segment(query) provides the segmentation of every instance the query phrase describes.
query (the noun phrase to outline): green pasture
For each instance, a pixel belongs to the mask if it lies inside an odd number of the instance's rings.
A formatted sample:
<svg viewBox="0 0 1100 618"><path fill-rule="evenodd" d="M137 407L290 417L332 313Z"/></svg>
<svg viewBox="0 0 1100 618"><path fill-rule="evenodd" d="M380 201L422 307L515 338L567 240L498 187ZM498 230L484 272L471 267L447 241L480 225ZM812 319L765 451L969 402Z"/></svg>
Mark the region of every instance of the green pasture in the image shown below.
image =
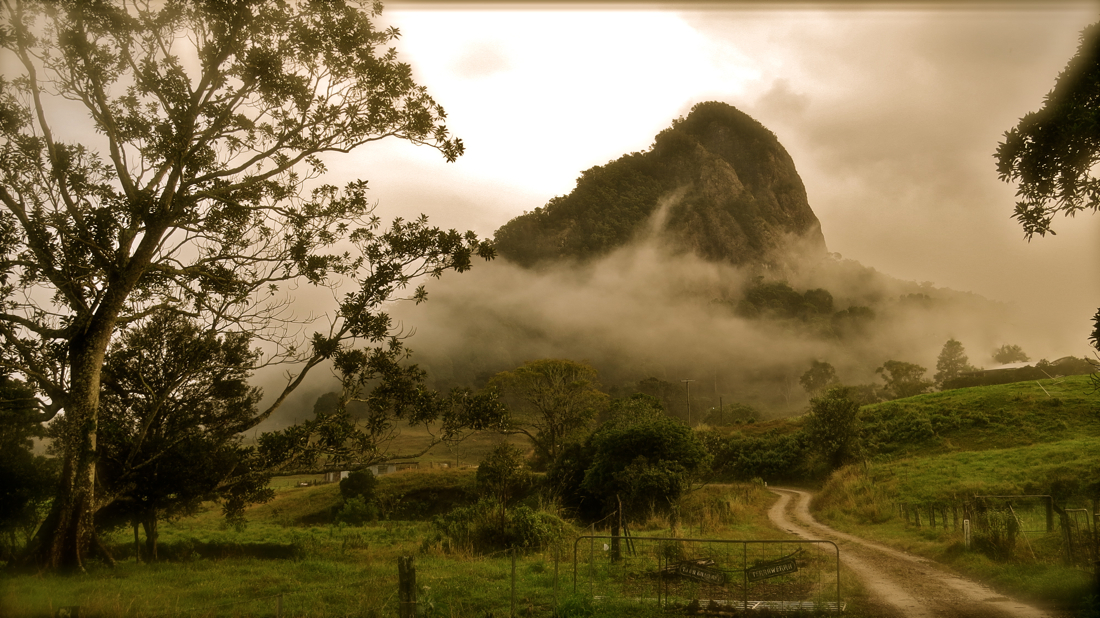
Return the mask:
<svg viewBox="0 0 1100 618"><path fill-rule="evenodd" d="M1089 376L1071 376L1046 380L950 390L865 406L861 411L865 438L875 460L889 460L912 456L922 457L949 452L1001 449L1100 435L1100 396L1093 389Z"/></svg>
<svg viewBox="0 0 1100 618"><path fill-rule="evenodd" d="M189 616L274 616L280 603L284 616L394 616L397 612L397 558L404 555L415 555L420 607L424 616L508 616L513 609L512 558L510 552L482 555L466 551L448 551L436 535L427 513L419 520L381 520L359 528L319 523L337 502L337 484L297 487L297 483L316 479L307 476L275 479L276 499L248 510L248 525L242 530L226 527L219 508L211 503L193 516L162 524L158 564L137 564L133 557L133 530L120 529L105 538L119 564L113 568L92 560L85 575L9 573L0 578L0 616L48 616L60 607L79 605L86 616ZM633 526L635 535L722 538L786 538L769 524L766 513L776 496L757 484L734 484L699 488L682 501L676 522L659 515ZM516 554L515 612L524 616L645 616L656 607L594 605L586 595L572 596L572 538L560 545ZM400 506L402 495L452 495L472 487L473 470L436 470L394 474L380 479L378 492ZM861 591L846 572L842 578L846 598L858 608ZM605 527L573 529L573 538L591 532L607 534Z"/></svg>

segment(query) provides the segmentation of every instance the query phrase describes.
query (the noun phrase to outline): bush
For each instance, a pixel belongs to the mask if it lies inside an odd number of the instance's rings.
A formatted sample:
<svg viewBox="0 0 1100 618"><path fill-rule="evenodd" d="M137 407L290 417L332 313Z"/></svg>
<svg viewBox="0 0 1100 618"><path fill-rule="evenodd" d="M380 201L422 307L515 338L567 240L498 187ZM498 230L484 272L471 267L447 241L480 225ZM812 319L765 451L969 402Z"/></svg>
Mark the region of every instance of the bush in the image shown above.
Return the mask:
<svg viewBox="0 0 1100 618"><path fill-rule="evenodd" d="M773 430L758 436L746 436L736 435L715 446L713 470L723 478L747 481L755 479L766 479L770 481L793 480L801 479L805 473L803 466L806 459L807 447L805 435L801 432L786 434L781 434Z"/></svg>
<svg viewBox="0 0 1100 618"><path fill-rule="evenodd" d="M361 526L367 522L376 520L378 517L378 508L374 502L367 502L363 496L355 496L345 500L336 513L334 519L335 523L344 523L351 526Z"/></svg>
<svg viewBox="0 0 1100 618"><path fill-rule="evenodd" d="M482 553L511 548L533 549L552 545L561 542L569 528L569 524L553 513L521 506L507 511L503 531L496 513L498 506L492 499L485 499L472 506L457 508L445 515L435 519L433 523L437 533L437 538L450 546Z"/></svg>
<svg viewBox="0 0 1100 618"><path fill-rule="evenodd" d="M986 509L976 513L973 540L974 547L994 560L1003 561L1011 559L1015 553L1016 540L1019 533L1019 525L1014 515L1004 510Z"/></svg>
<svg viewBox="0 0 1100 618"><path fill-rule="evenodd" d="M735 424L749 423L753 422L760 417L760 412L748 404L736 403L727 404L719 409L712 409L708 415L704 418L704 423L713 427L729 426Z"/></svg>
<svg viewBox="0 0 1100 618"><path fill-rule="evenodd" d="M551 546L561 542L565 537L568 524L555 514L544 511L536 510L526 506L518 506L510 512L510 524L508 529L514 547L535 548Z"/></svg>
<svg viewBox="0 0 1100 618"><path fill-rule="evenodd" d="M354 497L362 497L365 503L370 503L375 501L378 481L374 475L370 470L364 469L352 472L345 478L339 481L340 492L345 501Z"/></svg>

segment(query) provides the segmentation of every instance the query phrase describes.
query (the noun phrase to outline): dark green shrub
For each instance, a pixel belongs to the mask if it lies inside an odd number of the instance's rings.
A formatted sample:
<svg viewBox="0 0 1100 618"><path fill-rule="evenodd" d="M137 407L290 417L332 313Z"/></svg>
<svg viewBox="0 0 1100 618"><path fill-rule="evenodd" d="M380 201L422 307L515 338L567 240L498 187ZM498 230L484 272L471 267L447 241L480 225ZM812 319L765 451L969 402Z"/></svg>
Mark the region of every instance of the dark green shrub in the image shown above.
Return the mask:
<svg viewBox="0 0 1100 618"><path fill-rule="evenodd" d="M438 539L454 547L485 553L510 548L534 549L553 545L565 538L569 524L553 513L520 506L507 510L503 532L498 517L498 505L491 499L485 499L472 506L457 508L433 521Z"/></svg>
<svg viewBox="0 0 1100 618"><path fill-rule="evenodd" d="M561 542L565 537L568 524L555 514L520 505L510 512L510 521L507 529L513 546L528 548L535 548L551 546Z"/></svg>
<svg viewBox="0 0 1100 618"><path fill-rule="evenodd" d="M363 498L365 502L369 503L375 501L378 481L374 475L370 470L362 469L351 473L339 483L341 496L346 500L358 496Z"/></svg>
<svg viewBox="0 0 1100 618"><path fill-rule="evenodd" d="M367 502L363 496L355 496L346 499L336 512L333 520L337 523L343 523L353 526L361 526L367 522L376 520L378 517L378 510L375 502Z"/></svg>
<svg viewBox="0 0 1100 618"><path fill-rule="evenodd" d="M1019 524L1015 516L1007 510L991 509L985 509L976 513L973 537L973 544L976 549L994 560L1003 561L1011 560L1015 553L1016 540L1019 534Z"/></svg>
<svg viewBox="0 0 1100 618"><path fill-rule="evenodd" d="M734 435L724 442L713 445L714 458L713 471L722 478L748 481L754 479L765 479L769 481L795 480L803 477L807 451L806 437L802 432L782 434L773 430L757 436Z"/></svg>

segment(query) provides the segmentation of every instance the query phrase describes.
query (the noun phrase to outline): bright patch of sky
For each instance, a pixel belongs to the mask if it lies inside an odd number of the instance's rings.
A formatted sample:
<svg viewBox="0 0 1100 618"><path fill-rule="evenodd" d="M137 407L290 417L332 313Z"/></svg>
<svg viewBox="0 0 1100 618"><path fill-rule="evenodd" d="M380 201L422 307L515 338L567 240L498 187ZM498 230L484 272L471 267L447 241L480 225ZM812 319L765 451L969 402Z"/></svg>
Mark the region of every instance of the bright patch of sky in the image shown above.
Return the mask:
<svg viewBox="0 0 1100 618"><path fill-rule="evenodd" d="M691 104L697 92L713 90L715 96L736 97L744 94L746 81L759 78L760 72L743 54L728 46L718 46L672 13L619 11L466 11L397 11L387 14L401 29L400 51L412 60L416 76L448 110L454 134L462 136L469 150L464 161L474 173L501 178L549 196L568 192L581 169L606 162L628 152L649 148L654 134Z"/></svg>

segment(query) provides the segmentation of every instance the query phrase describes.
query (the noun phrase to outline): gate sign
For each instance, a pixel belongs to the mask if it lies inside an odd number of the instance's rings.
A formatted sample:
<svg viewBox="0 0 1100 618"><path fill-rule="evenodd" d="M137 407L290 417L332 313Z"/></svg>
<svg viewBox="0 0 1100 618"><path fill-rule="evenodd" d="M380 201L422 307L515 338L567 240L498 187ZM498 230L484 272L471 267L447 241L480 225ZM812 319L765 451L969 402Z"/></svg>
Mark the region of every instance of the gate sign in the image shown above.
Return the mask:
<svg viewBox="0 0 1100 618"><path fill-rule="evenodd" d="M792 558L770 563L748 569L747 576L749 581L756 581L787 574L797 572L797 568L796 561Z"/></svg>
<svg viewBox="0 0 1100 618"><path fill-rule="evenodd" d="M678 572L683 576L710 584L724 584L726 579L725 574L712 568L706 568L711 565L687 562L678 565Z"/></svg>

